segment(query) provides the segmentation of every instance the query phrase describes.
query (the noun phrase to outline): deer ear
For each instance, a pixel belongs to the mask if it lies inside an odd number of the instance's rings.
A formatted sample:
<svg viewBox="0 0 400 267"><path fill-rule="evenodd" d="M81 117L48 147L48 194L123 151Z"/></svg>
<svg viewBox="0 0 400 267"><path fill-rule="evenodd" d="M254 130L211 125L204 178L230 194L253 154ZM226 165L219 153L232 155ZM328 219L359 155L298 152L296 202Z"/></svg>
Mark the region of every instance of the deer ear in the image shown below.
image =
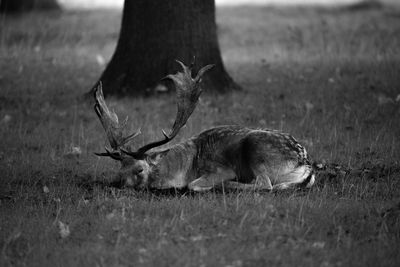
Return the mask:
<svg viewBox="0 0 400 267"><path fill-rule="evenodd" d="M170 150L165 150L167 151L158 152L160 153L155 153L151 155L148 157L149 163L153 164L154 165L158 163L164 156L166 156L169 151Z"/></svg>

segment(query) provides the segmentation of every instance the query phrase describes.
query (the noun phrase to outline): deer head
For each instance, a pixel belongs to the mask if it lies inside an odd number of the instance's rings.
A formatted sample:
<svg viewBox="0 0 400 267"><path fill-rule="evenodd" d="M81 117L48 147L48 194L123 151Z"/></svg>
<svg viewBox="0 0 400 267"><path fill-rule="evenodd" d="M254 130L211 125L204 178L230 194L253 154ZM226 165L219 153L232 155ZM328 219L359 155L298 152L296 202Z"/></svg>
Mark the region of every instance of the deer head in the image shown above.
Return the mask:
<svg viewBox="0 0 400 267"><path fill-rule="evenodd" d="M147 187L149 183L149 177L152 170L152 166L156 163L157 153L147 153L152 149L168 143L178 134L181 128L185 125L195 108L202 91L200 87L201 78L207 70L211 69L215 65L208 65L200 69L196 76L192 78L192 69L195 61L188 67L181 62L177 60L177 63L181 65L183 71L175 74L166 76L164 79L169 79L173 81L176 88L177 104L177 112L175 121L171 129L168 133L162 129L163 139L149 143L135 150L129 145L140 133L140 129L133 133L128 135L124 134L127 123L127 117L121 124L117 115L112 111L110 111L105 102L102 90L102 85L100 81L94 91L95 104L94 109L106 133L111 149L105 148L106 152L94 154L101 156L107 156L113 159L121 162L121 169L117 176L117 181L128 186L139 187Z"/></svg>

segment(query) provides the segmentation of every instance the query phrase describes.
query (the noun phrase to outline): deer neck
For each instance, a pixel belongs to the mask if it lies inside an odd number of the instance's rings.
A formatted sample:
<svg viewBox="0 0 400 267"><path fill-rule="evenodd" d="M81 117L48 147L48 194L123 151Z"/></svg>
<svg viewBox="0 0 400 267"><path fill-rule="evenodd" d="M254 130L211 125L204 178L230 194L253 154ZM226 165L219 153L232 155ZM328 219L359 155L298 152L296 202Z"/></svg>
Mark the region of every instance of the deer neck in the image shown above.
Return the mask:
<svg viewBox="0 0 400 267"><path fill-rule="evenodd" d="M151 167L150 178L152 186L160 189L173 187L177 188L186 186L191 180L195 179L196 174L193 166L193 161L197 152L195 144L190 140L174 145L166 149L152 152L149 157L149 163Z"/></svg>

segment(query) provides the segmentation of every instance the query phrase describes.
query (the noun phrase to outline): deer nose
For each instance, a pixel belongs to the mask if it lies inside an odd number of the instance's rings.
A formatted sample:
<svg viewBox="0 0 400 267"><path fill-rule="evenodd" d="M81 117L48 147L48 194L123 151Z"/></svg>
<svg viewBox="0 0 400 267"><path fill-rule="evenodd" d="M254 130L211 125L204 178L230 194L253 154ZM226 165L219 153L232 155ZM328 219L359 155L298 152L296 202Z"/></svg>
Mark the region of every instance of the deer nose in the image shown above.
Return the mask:
<svg viewBox="0 0 400 267"><path fill-rule="evenodd" d="M143 167L138 167L137 172L137 174L139 174L143 172Z"/></svg>

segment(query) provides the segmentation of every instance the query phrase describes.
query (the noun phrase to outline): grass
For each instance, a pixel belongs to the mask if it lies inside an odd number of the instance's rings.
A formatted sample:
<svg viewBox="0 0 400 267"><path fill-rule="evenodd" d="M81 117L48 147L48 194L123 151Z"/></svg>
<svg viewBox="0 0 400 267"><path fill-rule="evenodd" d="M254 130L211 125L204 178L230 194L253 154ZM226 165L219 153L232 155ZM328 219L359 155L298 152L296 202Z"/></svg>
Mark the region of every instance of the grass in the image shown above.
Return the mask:
<svg viewBox="0 0 400 267"><path fill-rule="evenodd" d="M324 163L326 170L320 172L315 188L304 192L290 191L277 194L267 194L237 192L194 194L160 194L112 188L93 182L110 179L119 166L110 160L96 157L93 152L102 150L107 140L92 108L79 100L99 76L104 67L102 59L109 60L119 34L120 12L99 10L95 11L54 13L33 13L20 17L1 17L0 38L0 207L0 266L9 266L294 266L398 266L400 241L400 140L399 108L400 36L400 10L393 6L357 12L324 8L226 7L219 9L217 18L220 43L226 67L244 91L222 96L204 95L197 109L176 142L214 125L234 123L257 127L268 127L290 132L305 145L315 161ZM156 96L151 98L129 99L107 99L120 116L130 115L132 130L140 127L145 134L138 139L140 144L158 137L162 128L168 128L174 117L174 96ZM78 156L71 153L73 147L79 147L82 153Z"/></svg>

